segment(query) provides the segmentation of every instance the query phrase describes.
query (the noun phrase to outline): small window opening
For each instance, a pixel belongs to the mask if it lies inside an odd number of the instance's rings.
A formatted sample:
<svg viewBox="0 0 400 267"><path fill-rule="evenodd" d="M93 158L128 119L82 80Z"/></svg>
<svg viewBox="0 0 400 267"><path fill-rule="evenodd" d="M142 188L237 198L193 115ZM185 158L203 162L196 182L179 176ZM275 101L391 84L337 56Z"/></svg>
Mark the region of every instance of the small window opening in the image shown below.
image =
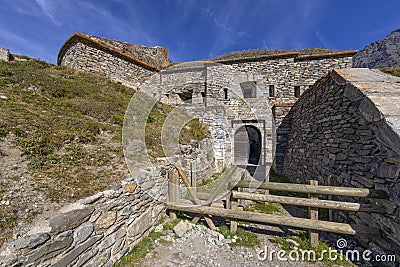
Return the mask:
<svg viewBox="0 0 400 267"><path fill-rule="evenodd" d="M275 90L274 85L269 85L269 97L275 97Z"/></svg>
<svg viewBox="0 0 400 267"><path fill-rule="evenodd" d="M226 88L224 88L224 99L227 100L228 98L228 89Z"/></svg>
<svg viewBox="0 0 400 267"><path fill-rule="evenodd" d="M299 96L300 98L300 86L294 86L294 96L298 98Z"/></svg>

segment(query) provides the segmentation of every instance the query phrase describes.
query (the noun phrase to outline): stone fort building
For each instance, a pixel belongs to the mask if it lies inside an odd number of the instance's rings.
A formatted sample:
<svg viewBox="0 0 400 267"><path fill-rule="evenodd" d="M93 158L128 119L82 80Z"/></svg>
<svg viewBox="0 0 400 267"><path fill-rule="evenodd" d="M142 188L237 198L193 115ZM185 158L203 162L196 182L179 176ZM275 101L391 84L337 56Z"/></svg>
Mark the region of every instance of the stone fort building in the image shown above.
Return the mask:
<svg viewBox="0 0 400 267"><path fill-rule="evenodd" d="M279 128L281 122L300 95L330 70L337 68L347 68L352 66L352 56L358 51L341 51L331 52L315 50L299 52L284 52L255 56L220 59L208 61L191 62L171 65L168 61L168 50L162 47L151 48L83 34L75 33L61 47L58 57L58 64L80 70L96 73L107 77L112 80L145 92L170 105L190 104L198 106L190 110L203 111L194 115L210 126L214 139L213 153L216 163L216 170L222 170L225 164L230 160L229 155L234 152L237 164L246 165L251 157L253 165L260 165L264 174L273 164L278 172L282 171L287 140L283 134L287 129L283 126ZM246 150L250 136L255 148L255 155L246 155L251 152ZM271 131L275 126L278 131ZM232 146L236 151L231 151Z"/></svg>
<svg viewBox="0 0 400 267"><path fill-rule="evenodd" d="M400 253L400 79L375 70L363 69L352 69L352 58L358 51L322 51L313 50L294 52L281 52L248 56L222 57L213 60L173 64L168 61L168 50L162 47L146 47L75 33L61 47L58 57L58 64L80 70L100 74L112 80L134 88L165 103L175 106L185 106L191 116L197 117L210 127L212 143L207 149L211 151L215 170L221 170L229 161L241 167L253 168L254 177L264 179L271 168L287 176L291 181L305 183L310 179L317 179L321 185L327 185L327 177L332 176L334 185L386 190L390 196L390 200L377 200L385 209L385 214L369 214L361 212L338 212L338 220L345 220L351 223L368 227L376 227L380 230L372 236L358 238L362 243L376 253ZM356 199L363 204L372 204L375 200Z"/></svg>

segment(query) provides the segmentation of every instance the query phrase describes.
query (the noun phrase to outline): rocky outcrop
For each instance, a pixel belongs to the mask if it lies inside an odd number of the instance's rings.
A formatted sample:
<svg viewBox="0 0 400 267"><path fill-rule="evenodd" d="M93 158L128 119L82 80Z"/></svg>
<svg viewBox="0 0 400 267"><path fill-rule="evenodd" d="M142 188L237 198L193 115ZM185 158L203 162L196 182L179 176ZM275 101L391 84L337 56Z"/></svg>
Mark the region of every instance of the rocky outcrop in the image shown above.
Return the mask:
<svg viewBox="0 0 400 267"><path fill-rule="evenodd" d="M360 68L376 68L389 67L400 66L400 29L398 29L389 34L388 36L381 40L379 40L368 45L362 50L356 54L353 58L353 67Z"/></svg>
<svg viewBox="0 0 400 267"><path fill-rule="evenodd" d="M0 60L5 61L9 61L11 57L11 55L8 49L4 48L0 46Z"/></svg>

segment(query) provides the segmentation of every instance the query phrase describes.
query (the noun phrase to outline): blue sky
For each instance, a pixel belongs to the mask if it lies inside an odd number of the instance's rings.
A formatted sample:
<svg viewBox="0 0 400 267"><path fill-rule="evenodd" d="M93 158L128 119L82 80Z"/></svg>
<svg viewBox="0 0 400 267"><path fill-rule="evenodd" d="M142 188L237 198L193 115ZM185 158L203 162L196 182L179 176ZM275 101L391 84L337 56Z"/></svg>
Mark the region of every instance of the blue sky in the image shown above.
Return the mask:
<svg viewBox="0 0 400 267"><path fill-rule="evenodd" d="M168 48L172 61L186 61L211 58L228 52L255 49L279 49L288 50L312 47L323 47L333 49L361 49L370 42L383 38L393 30L400 28L400 0L373 1L369 0L157 0L0 0L0 45L9 49L14 53L26 55L55 63L58 51L63 43L72 33L77 32L150 46L161 45Z"/></svg>

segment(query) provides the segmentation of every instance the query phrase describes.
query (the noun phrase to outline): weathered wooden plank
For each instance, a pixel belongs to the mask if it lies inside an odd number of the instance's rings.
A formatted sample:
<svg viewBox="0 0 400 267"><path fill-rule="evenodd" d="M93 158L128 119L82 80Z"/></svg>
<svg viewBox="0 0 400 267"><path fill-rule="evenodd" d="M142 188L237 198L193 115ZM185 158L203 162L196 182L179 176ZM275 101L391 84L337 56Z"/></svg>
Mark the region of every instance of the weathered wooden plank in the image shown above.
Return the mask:
<svg viewBox="0 0 400 267"><path fill-rule="evenodd" d="M192 189L191 185L188 179L184 173L179 167L176 163L175 165L176 169L177 169L178 173L186 187L187 187L189 193L192 197L195 204L200 205L202 204L196 195L196 192ZM216 230L216 228L214 224L211 219L207 216L204 216L204 218L207 224L212 230ZM197 220L198 222L198 219Z"/></svg>
<svg viewBox="0 0 400 267"><path fill-rule="evenodd" d="M173 170L169 170L168 174L169 182L168 187L169 185L168 193L169 191L169 201L172 202L178 202L179 200L179 176ZM177 217L175 212L171 211L170 212L169 214L171 219L176 219Z"/></svg>
<svg viewBox="0 0 400 267"><path fill-rule="evenodd" d="M214 191L210 196L207 201L207 202L211 202L212 201L221 193L220 191L227 185L230 180L232 176L236 171L238 166L234 165L233 166L223 173L221 178L220 182Z"/></svg>
<svg viewBox="0 0 400 267"><path fill-rule="evenodd" d="M196 192L197 188L197 165L196 161L191 161L190 165L190 169L191 185L194 191Z"/></svg>
<svg viewBox="0 0 400 267"><path fill-rule="evenodd" d="M309 229L309 237L311 245L316 248L317 246L318 248L319 240L318 235L318 231L317 231L313 229ZM312 220L318 221L318 208L316 207L308 207L309 217ZM310 200L318 201L318 194L310 194L309 192L308 196ZM318 181L316 180L311 180L309 181L310 185L318 186Z"/></svg>
<svg viewBox="0 0 400 267"><path fill-rule="evenodd" d="M229 200L230 204L230 209L234 212L238 210L238 203L237 199L233 198L232 199L232 195L229 196L231 196ZM235 219L232 219L230 222L230 231L233 233L235 233L237 230L238 223L237 222Z"/></svg>
<svg viewBox="0 0 400 267"><path fill-rule="evenodd" d="M166 205L168 209L170 209L200 214L207 214L227 218L247 221L264 223L268 224L283 225L292 227L308 229L312 229L320 231L332 232L342 234L348 234L352 235L356 234L356 229L348 224L334 222L322 221L317 221L309 219L290 217L252 212L236 210L227 209L223 209L205 206L186 206L176 205L168 203Z"/></svg>
<svg viewBox="0 0 400 267"><path fill-rule="evenodd" d="M316 194L333 195L342 196L359 197L382 198L388 198L387 192L383 190L372 189L362 188L342 187L330 186L317 186L302 184L282 183L270 182L266 182L259 184L253 184L248 181L238 181L237 187L266 189L271 190L290 192L309 193Z"/></svg>
<svg viewBox="0 0 400 267"><path fill-rule="evenodd" d="M338 210L342 210L358 212L365 212L382 214L386 213L385 207L381 205L365 204L354 203L348 202L344 202L329 200L315 200L304 198L291 197L271 195L267 195L234 191L232 193L234 198L265 202L279 203L284 204L289 204L299 206L322 208Z"/></svg>
<svg viewBox="0 0 400 267"><path fill-rule="evenodd" d="M180 199L179 202L169 202L170 204L177 205L182 205L184 206L193 205L193 202L190 200L184 199ZM212 207L223 209L225 208L225 207L224 203L220 202L213 202L209 205Z"/></svg>

